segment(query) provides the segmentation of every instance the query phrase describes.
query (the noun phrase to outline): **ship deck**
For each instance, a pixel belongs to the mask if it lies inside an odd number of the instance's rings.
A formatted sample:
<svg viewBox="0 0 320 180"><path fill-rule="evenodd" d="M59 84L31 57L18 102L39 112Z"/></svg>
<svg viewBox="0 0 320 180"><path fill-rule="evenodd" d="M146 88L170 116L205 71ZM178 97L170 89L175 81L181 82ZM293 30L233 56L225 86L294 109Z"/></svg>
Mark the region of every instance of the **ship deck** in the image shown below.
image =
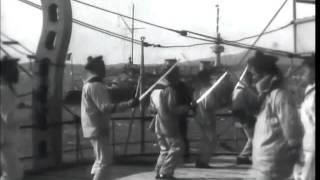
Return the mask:
<svg viewBox="0 0 320 180"><path fill-rule="evenodd" d="M202 180L225 179L231 179L229 180L238 179L254 179L251 174L251 170L249 165L237 165L235 162L235 156L220 156L212 157L210 165L214 168L210 169L203 169L195 168L193 161L183 163L182 165L178 167L175 173L175 177L180 180ZM148 162L135 164L131 162L132 163L126 163L116 164L112 166L112 179L123 180L150 180L155 179L155 174L153 171L153 166L155 161L155 157L149 157ZM90 163L85 165L79 165L61 170L53 170L44 172L39 174L29 175L27 173L25 180L89 180L93 178L89 175L90 169Z"/></svg>

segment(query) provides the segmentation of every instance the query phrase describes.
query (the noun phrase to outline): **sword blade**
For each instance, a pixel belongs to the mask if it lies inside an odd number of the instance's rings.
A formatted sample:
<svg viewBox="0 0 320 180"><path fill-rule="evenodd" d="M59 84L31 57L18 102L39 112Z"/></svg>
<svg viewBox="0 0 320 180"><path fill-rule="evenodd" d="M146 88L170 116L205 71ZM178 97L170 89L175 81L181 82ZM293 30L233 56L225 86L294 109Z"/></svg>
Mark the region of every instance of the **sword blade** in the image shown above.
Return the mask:
<svg viewBox="0 0 320 180"><path fill-rule="evenodd" d="M243 81L243 79L248 69L248 65L247 64L241 75L238 82L237 83L234 89L235 89L239 88L237 87L240 86L240 84L246 85Z"/></svg>
<svg viewBox="0 0 320 180"><path fill-rule="evenodd" d="M167 70L167 72L162 75L152 86L139 97L139 101L143 100L153 89L158 83L162 80L176 67L180 61L179 59L178 61Z"/></svg>
<svg viewBox="0 0 320 180"><path fill-rule="evenodd" d="M201 96L196 102L198 104L208 96L220 83L225 77L228 73L229 72L225 72L210 88L202 95Z"/></svg>

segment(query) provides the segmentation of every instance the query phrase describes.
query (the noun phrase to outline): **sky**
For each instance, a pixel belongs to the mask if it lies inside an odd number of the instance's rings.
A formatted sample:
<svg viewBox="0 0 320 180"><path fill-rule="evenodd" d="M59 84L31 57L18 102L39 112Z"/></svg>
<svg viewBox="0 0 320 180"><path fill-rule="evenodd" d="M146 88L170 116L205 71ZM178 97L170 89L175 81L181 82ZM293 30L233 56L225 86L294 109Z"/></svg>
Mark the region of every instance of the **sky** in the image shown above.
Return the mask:
<svg viewBox="0 0 320 180"><path fill-rule="evenodd" d="M81 0L83 1L107 9L131 16L132 4L135 6L135 17L149 22L179 30L188 30L213 36L216 36L216 4L219 4L220 10L220 32L223 39L230 40L234 40L260 33L284 1L279 0L171 0ZM128 63L128 58L131 54L131 43L121 40L87 29L73 23L71 39L68 52L72 52L72 59L75 64L84 64L88 55L103 55L107 64ZM15 39L30 49L35 52L41 32L42 24L42 12L17 0L1 0L1 32ZM72 1L72 17L128 37L132 36L119 16L100 11L80 4ZM190 59L198 59L214 56L210 45L204 45L195 47L162 49L150 47L145 49L145 63L149 64L154 63L162 63L164 59L179 57L183 54ZM147 42L156 44L167 45L185 45L190 44L203 43L203 41L186 38L175 33L150 26L142 23L136 22L134 27L143 28L135 31L135 38L139 39L144 36ZM260 39L257 45L264 47L294 52L293 51L293 39L292 26L283 30L267 35ZM277 17L270 26L268 30L274 29L287 24L293 19L293 0L289 0ZM313 16L315 13L314 5L297 3L297 14L298 18ZM141 47L138 45L134 45L134 63L140 63L141 53ZM232 54L245 50L237 48L226 46L224 54ZM300 37L301 42L314 37L314 26L311 24L308 28L312 33L307 34L307 37ZM308 45L299 46L299 50L304 51L314 48L314 44L311 43L311 47L307 47ZM255 39L243 41L243 43L252 44ZM8 50L12 55L20 56L13 51L8 48ZM30 0L33 2L40 4L40 0ZM130 26L132 21L125 19ZM23 62L26 58L21 57ZM305 28L299 30L303 32Z"/></svg>

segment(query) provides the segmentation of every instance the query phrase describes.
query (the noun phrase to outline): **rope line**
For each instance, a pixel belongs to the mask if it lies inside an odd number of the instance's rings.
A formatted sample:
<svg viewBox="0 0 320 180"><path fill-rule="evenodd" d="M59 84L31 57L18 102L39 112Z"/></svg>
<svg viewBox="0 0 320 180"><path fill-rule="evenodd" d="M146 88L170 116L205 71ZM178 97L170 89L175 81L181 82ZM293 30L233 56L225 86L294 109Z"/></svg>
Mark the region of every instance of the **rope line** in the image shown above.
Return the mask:
<svg viewBox="0 0 320 180"><path fill-rule="evenodd" d="M29 71L19 64L18 65L19 69L20 69L25 73L27 74L29 78L33 78L33 74L29 72ZM76 113L74 112L69 108L65 105L63 103L63 108L72 115L76 115ZM25 96L32 95L32 93L25 93L27 94L22 94L22 96ZM8 39L15 40L13 39L8 36ZM30 50L30 53L34 54L35 53ZM1 50L2 50L6 51L1 47L0 45ZM8 56L11 57L13 57L9 54L8 52ZM19 43L20 45L24 46L23 44Z"/></svg>
<svg viewBox="0 0 320 180"><path fill-rule="evenodd" d="M26 53L13 46L7 45L9 46L5 46L7 47L11 49L12 49L19 54L24 56L28 56L29 54ZM2 49L4 50L3 46ZM7 51L6 55L8 53Z"/></svg>
<svg viewBox="0 0 320 180"><path fill-rule="evenodd" d="M171 28L170 28L162 26L152 23L139 19L135 18L133 18L129 16L119 13L109 10L103 8L87 3L86 3L82 1L76 0L71 0L80 4L81 4L97 9L105 12L120 16L124 17L128 19L130 19L142 23L152 26L156 27L170 31L177 33L181 34L179 33L182 32Z"/></svg>
<svg viewBox="0 0 320 180"><path fill-rule="evenodd" d="M283 51L265 48L261 47L251 46L232 41L222 40L222 44L223 43L230 46L238 47L248 49L265 51L269 53L274 53L279 55L286 56L300 57L300 56L294 53ZM92 25L76 19L73 19L73 22L90 29L121 39L126 41L131 42L131 38L126 36L121 35ZM186 37L203 41L208 42L208 44L212 43L216 43L216 38L210 36L197 33L190 31L181 31L173 30L174 32L179 32L179 34L185 37ZM186 47L190 47L200 45L205 45L204 44L187 45L165 46L163 46L159 44L150 44L146 42L145 41L144 46L149 47L165 48ZM34 7L41 10L41 6L35 3L31 2L27 0L17 0L24 3L25 3ZM131 17L118 13L112 11L112 13L121 16L132 19ZM141 45L141 41L136 39L133 43ZM189 35L188 34L188 33L193 34L199 36L205 37L206 38L201 38ZM149 23L149 25L153 25L161 27L161 26L153 24L154 23ZM168 30L172 30L171 28L163 28ZM144 22L146 21L140 20L137 21L141 22L139 21ZM82 1L74 0L72 1L76 1L80 2ZM102 9L102 8L97 7L97 8Z"/></svg>
<svg viewBox="0 0 320 180"><path fill-rule="evenodd" d="M115 33L111 31L106 30L96 26L90 24L74 18L73 17L72 21L77 24L84 27L97 31L101 33L108 34L106 35L112 36L116 38L118 38L126 41L131 42L131 38L126 36ZM38 9L42 9L43 8L39 5L35 3L31 2L27 0L17 0L31 6ZM135 39L134 42L134 43L139 44L141 44L141 41Z"/></svg>
<svg viewBox="0 0 320 180"><path fill-rule="evenodd" d="M188 35L188 34L192 34L203 37L215 40L218 38L203 34L201 34L196 32L184 30L177 30L159 25L145 21L140 19L135 18L132 20L139 22L152 26L156 27L170 31L175 32L185 37L190 38L196 39L198 38L193 37ZM132 17L116 12L103 8L78 0L72 0L72 1L100 10L109 13L117 15L121 17L126 17L124 18L132 19ZM291 21L290 23L285 25L281 27L270 31L264 32L261 34L268 34L273 32L278 31L287 27L291 25L292 23ZM186 45L166 46L161 46L164 47L184 47L197 46L198 44L194 45ZM242 40L253 38L258 36L260 35L254 35L252 36L251 36L239 39L234 42L240 41L244 41ZM199 40L208 41L204 39L203 39L198 39ZM202 45L204 44L200 44L198 45ZM156 46L154 47L158 47L160 46Z"/></svg>
<svg viewBox="0 0 320 180"><path fill-rule="evenodd" d="M284 1L280 7L276 12L271 19L267 24L266 26L262 31L254 42L251 46L251 47L255 46L262 36L265 31L266 31L273 21L277 16L282 9L288 1L289 0L284 0ZM250 49L248 49L246 53L239 62L238 65L241 65L244 60L246 59L250 52Z"/></svg>
<svg viewBox="0 0 320 180"><path fill-rule="evenodd" d="M10 54L1 46L0 45L1 51L2 51L8 56L10 56Z"/></svg>
<svg viewBox="0 0 320 180"><path fill-rule="evenodd" d="M32 54L34 54L31 50L22 44L20 42L16 41L21 47L29 53ZM14 41L14 39L10 38L6 33L2 32L1 33L2 35L8 39L12 41Z"/></svg>
<svg viewBox="0 0 320 180"><path fill-rule="evenodd" d="M292 22L291 22L287 24L278 28L268 31L264 32L263 35L270 34L272 33L286 28L293 24ZM261 34L257 34L255 35L254 35L246 37L240 38L236 40L232 40L232 41L237 42L243 41L245 40L254 38L259 36Z"/></svg>
<svg viewBox="0 0 320 180"><path fill-rule="evenodd" d="M131 42L131 38L126 36L115 33L98 27L84 22L77 19L73 19L73 22L79 25L93 30L96 31L112 36L126 41ZM162 48L177 48L190 47L203 45L210 44L212 43L204 43L185 45L178 45L166 46L158 44L152 44L145 42L145 46L149 47L149 46L153 47ZM41 9L41 6L35 3L31 2L27 0L17 0L19 1L27 4L38 9ZM190 38L196 39L204 41L210 42L212 42L205 39L198 38L192 37L190 35ZM140 45L141 45L142 42L140 40L136 40L135 38L134 43ZM113 12L116 14L127 18L133 18L117 13ZM189 31L184 31L182 32L183 36L187 32L191 32ZM169 28L165 28L166 30L171 29ZM198 34L200 33L196 33L194 34ZM177 31L175 30L174 30L175 32ZM179 34L181 34L180 31Z"/></svg>

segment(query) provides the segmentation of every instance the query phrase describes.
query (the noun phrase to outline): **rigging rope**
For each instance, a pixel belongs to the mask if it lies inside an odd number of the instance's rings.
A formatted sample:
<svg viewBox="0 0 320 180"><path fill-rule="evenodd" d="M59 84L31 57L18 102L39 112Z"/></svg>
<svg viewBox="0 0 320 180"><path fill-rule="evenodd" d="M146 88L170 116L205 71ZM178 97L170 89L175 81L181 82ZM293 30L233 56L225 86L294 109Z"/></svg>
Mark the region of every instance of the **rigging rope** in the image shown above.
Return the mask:
<svg viewBox="0 0 320 180"><path fill-rule="evenodd" d="M97 31L101 33L103 33L113 37L121 39L126 41L131 42L131 38L126 36L115 33L111 31L106 30L90 24L77 19L74 19L74 17L72 21L77 24L84 27ZM41 9L41 6L35 3L31 2L27 0L17 0L19 1L27 4L35 8L40 9ZM141 41L135 39L134 42L134 43L139 44L141 44Z"/></svg>
<svg viewBox="0 0 320 180"><path fill-rule="evenodd" d="M29 71L19 64L18 65L19 69L20 69L25 73L27 74L29 78L33 78L32 72L31 74ZM63 108L69 113L72 115L76 115L77 114L70 109L70 108L63 104ZM27 93L26 94L22 94L22 96L28 95L32 95L32 92L31 94ZM8 35L7 38L12 40L15 41L14 39L9 37ZM33 55L36 53L32 52L29 48L31 54ZM5 51L0 45L1 51L2 49L5 53ZM13 57L8 53L7 55L10 57ZM19 45L24 46L23 44L19 43ZM27 46L26 48L28 49ZM12 49L15 50L17 49ZM24 54L27 55L29 54Z"/></svg>
<svg viewBox="0 0 320 180"><path fill-rule="evenodd" d="M177 33L181 34L180 33L180 31L170 28L162 26L152 23L139 19L135 18L133 18L129 16L119 13L109 10L103 8L87 3L77 0L71 0L80 4L81 4L97 9L105 12L113 14L124 17L129 19L133 19L135 21L146 24L152 26L156 27L170 31Z"/></svg>
<svg viewBox="0 0 320 180"><path fill-rule="evenodd" d="M216 43L216 39L217 38L206 35L190 31L179 31L161 26L141 20L137 19L134 20L164 29L176 32L185 37L213 43ZM246 44L241 44L236 42L224 40L223 39L222 43L232 46L237 47L249 49L260 50L270 53L276 52L276 54L280 55L291 56L295 56L300 57L296 54L284 51L276 50L265 48L260 47L250 46ZM73 22L90 29L121 39L126 41L131 42L131 38L126 36L121 35L104 29L98 27L73 18ZM168 48L183 47L187 47L196 46L194 45L187 45L167 46L163 46L159 44L150 44L145 42L144 46L148 46L160 48ZM36 8L41 9L41 6L35 3L31 2L27 0L17 0L19 1L27 4ZM118 13L98 7L94 6L98 9L107 11L108 12L121 16L132 19L131 17ZM188 33L193 34L199 36L205 37L206 38L201 38L193 36L188 35ZM141 41L139 40L134 40L134 43L137 44L141 45ZM80 3L87 4L77 0L72 0ZM88 5L93 6L93 5L88 4ZM209 39L204 39L207 38Z"/></svg>
<svg viewBox="0 0 320 180"><path fill-rule="evenodd" d="M170 31L177 33L185 37L189 38L198 39L187 34L192 34L207 38L212 39L216 41L217 39L218 38L207 35L198 33L191 31L181 30L177 30L163 26L148 22L140 19L135 18L132 20L139 22L152 26L156 27ZM103 8L78 0L72 0L72 1L100 10L109 13L113 14L130 19L132 19L132 17L116 12ZM257 35L255 35L239 39L234 42L240 41L244 41L243 40L252 38L263 35L264 34L268 34L285 28L291 25L292 23L291 21L290 23L286 25L281 27L267 32L263 31L261 34ZM190 45L177 45L178 46L171 46L174 47L190 47ZM198 40L200 40L207 41L207 40L199 38ZM284 4L288 1L286 0L286 1ZM281 10L283 6L282 6L280 10ZM158 47L160 46L156 46L154 47ZM278 13L279 12L275 13L278 14ZM195 46L193 45L191 45L191 46ZM161 46L164 47L166 46Z"/></svg>
<svg viewBox="0 0 320 180"><path fill-rule="evenodd" d="M287 24L278 28L268 31L264 32L263 35L269 34L275 32L286 28L293 24L293 22L291 22ZM232 40L232 41L237 42L243 41L245 40L254 38L259 36L261 34L255 34L257 35L247 36L249 37L240 38L236 40Z"/></svg>
<svg viewBox="0 0 320 180"><path fill-rule="evenodd" d="M22 44L20 42L16 41L8 36L8 35L3 32L1 32L1 34L11 41L14 41L18 43L22 48L28 52L28 53L33 54L33 52L28 48Z"/></svg>
<svg viewBox="0 0 320 180"><path fill-rule="evenodd" d="M11 56L10 55L1 45L0 47L1 51L3 51L7 56Z"/></svg>
<svg viewBox="0 0 320 180"><path fill-rule="evenodd" d="M18 54L25 56L26 56L30 55L22 51L15 47L11 46L5 46L7 47L14 50L15 52L20 53ZM4 50L3 46L2 49Z"/></svg>
<svg viewBox="0 0 320 180"><path fill-rule="evenodd" d="M273 21L277 16L282 9L288 1L289 0L284 0L284 1L280 7L273 16L266 26L262 31L254 42L251 46L251 47L255 46L258 41L259 41L263 34L271 24ZM244 60L246 59L250 52L250 49L248 49L246 53L239 62L238 65L241 65Z"/></svg>

